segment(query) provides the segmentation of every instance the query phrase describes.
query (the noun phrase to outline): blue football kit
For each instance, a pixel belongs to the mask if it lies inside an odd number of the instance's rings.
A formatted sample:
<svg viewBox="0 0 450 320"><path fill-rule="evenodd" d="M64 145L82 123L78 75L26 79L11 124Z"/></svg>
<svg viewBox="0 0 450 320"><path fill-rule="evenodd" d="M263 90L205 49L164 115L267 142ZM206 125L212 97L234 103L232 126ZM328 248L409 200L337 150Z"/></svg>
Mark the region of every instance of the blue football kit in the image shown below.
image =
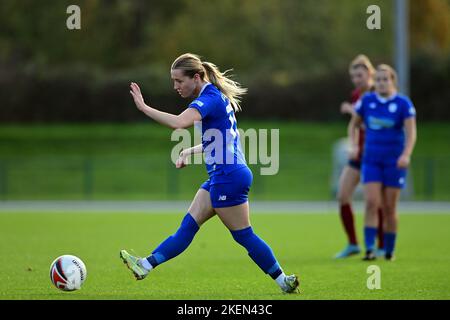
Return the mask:
<svg viewBox="0 0 450 320"><path fill-rule="evenodd" d="M363 120L366 131L364 153L362 160L362 179L363 183L376 182L380 182L385 186L400 188L405 186L407 170L402 168L397 168L397 162L404 149L405 143L404 121L411 117L415 117L416 112L412 103L408 97L398 94L388 98L384 98L375 93L368 93L356 104L355 109L357 113Z"/></svg>
<svg viewBox="0 0 450 320"><path fill-rule="evenodd" d="M229 207L245 203L248 199L248 194L253 178L252 174L246 163L245 157L241 148L238 129L234 111L227 97L222 93L212 84L208 82L202 89L198 97L189 104L189 108L196 108L201 115L202 121L195 126L202 131L202 144L205 157L206 169L210 178L200 187L210 192L213 208Z"/></svg>

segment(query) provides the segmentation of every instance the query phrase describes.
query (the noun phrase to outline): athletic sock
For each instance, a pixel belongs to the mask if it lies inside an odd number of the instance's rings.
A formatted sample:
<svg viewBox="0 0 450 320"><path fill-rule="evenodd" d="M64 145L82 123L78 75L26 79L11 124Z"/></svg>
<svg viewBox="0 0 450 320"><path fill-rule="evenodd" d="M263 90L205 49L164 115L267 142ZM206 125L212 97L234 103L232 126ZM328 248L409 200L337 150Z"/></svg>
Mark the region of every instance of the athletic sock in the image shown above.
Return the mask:
<svg viewBox="0 0 450 320"><path fill-rule="evenodd" d="M285 281L286 276L284 272L282 272L275 280L277 284L278 284L281 289L288 289L286 284Z"/></svg>
<svg viewBox="0 0 450 320"><path fill-rule="evenodd" d="M375 241L377 232L377 228L373 227L367 227L367 225L364 229L365 242L366 250L369 251L373 251L375 246Z"/></svg>
<svg viewBox="0 0 450 320"><path fill-rule="evenodd" d="M386 232L384 235L385 245L385 251L386 255L392 255L394 251L395 248L396 236L398 234L394 233L390 233Z"/></svg>
<svg viewBox="0 0 450 320"><path fill-rule="evenodd" d="M250 226L241 230L231 231L231 233L236 242L237 242L247 249L248 254L251 258L265 273L270 275L274 280L278 278L283 272L272 251L270 247L260 238L254 233L252 227Z"/></svg>
<svg viewBox="0 0 450 320"><path fill-rule="evenodd" d="M149 262L147 259L148 258L143 258L139 260L140 263L142 267L148 271L150 271L154 268L153 267Z"/></svg>
<svg viewBox="0 0 450 320"><path fill-rule="evenodd" d="M187 213L184 218L179 228L176 233L169 237L165 240L153 251L151 256L147 257L148 263L154 268L158 265L162 263L175 257L184 251L189 245L192 241L195 235L199 229L198 225L190 213Z"/></svg>
<svg viewBox="0 0 450 320"><path fill-rule="evenodd" d="M349 243L352 245L357 245L357 241L354 222L354 217L352 208L350 204L344 204L340 206L340 214L343 225L348 238Z"/></svg>

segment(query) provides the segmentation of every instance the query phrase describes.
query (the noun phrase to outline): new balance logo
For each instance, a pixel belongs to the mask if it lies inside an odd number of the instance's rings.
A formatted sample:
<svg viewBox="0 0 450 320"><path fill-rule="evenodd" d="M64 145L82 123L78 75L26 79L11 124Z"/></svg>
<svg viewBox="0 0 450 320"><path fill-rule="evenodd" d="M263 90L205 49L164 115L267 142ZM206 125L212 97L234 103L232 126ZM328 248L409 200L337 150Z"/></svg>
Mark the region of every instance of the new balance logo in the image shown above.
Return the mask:
<svg viewBox="0 0 450 320"><path fill-rule="evenodd" d="M226 195L220 195L218 201L225 201L227 197Z"/></svg>

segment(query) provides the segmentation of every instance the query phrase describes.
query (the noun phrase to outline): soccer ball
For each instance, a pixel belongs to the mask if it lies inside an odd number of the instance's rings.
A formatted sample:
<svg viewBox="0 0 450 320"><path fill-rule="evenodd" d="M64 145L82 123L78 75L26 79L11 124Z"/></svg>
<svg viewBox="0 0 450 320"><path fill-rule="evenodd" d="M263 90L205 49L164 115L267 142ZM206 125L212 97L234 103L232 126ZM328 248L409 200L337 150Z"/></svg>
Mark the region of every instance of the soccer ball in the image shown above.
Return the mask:
<svg viewBox="0 0 450 320"><path fill-rule="evenodd" d="M72 291L80 289L82 285L86 279L87 275L87 271L85 265L82 260L75 256L71 255L64 255L55 259L51 265L50 270L50 278L53 284L59 289L63 291Z"/></svg>

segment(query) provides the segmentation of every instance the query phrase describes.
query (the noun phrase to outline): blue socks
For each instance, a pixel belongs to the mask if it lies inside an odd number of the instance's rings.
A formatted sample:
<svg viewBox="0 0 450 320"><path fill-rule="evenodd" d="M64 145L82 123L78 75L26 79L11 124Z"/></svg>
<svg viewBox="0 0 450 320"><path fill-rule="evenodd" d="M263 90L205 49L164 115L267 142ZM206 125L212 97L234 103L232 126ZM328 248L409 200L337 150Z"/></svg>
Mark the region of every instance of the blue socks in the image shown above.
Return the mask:
<svg viewBox="0 0 450 320"><path fill-rule="evenodd" d="M283 272L270 247L260 238L254 233L251 226L241 230L231 231L233 238L240 244L247 249L249 255L252 259L265 273L270 275L274 280L283 273ZM196 222L191 215L187 213L176 233L166 239L153 251L151 256L146 258L153 268L162 263L175 257L181 253L189 246L193 239L199 228Z"/></svg>
<svg viewBox="0 0 450 320"><path fill-rule="evenodd" d="M282 270L277 262L271 249L265 242L254 233L252 227L250 226L241 230L231 231L231 233L236 242L237 242L247 249L249 255L252 259L265 273L270 275L275 280L281 273L282 275Z"/></svg>
<svg viewBox="0 0 450 320"><path fill-rule="evenodd" d="M396 233L385 233L384 235L384 239L385 249L386 255L392 255L394 251L396 239Z"/></svg>
<svg viewBox="0 0 450 320"><path fill-rule="evenodd" d="M364 229L364 234L366 250L369 251L373 251L375 248L375 242L377 234L377 228L375 227L367 227L367 225ZM386 242L385 245L386 247Z"/></svg>
<svg viewBox="0 0 450 320"><path fill-rule="evenodd" d="M193 218L190 213L187 213L182 221L180 226L176 233L169 237L160 244L152 253L152 255L147 258L148 261L154 268L158 265L162 263L175 257L181 253L189 246L198 230L200 229L196 222Z"/></svg>
<svg viewBox="0 0 450 320"><path fill-rule="evenodd" d="M366 250L371 251L375 250L375 241L377 234L377 228L371 227L366 227L365 226L364 231ZM395 248L396 237L397 233L391 233L385 232L384 235L384 244L385 254L388 256L392 256Z"/></svg>

